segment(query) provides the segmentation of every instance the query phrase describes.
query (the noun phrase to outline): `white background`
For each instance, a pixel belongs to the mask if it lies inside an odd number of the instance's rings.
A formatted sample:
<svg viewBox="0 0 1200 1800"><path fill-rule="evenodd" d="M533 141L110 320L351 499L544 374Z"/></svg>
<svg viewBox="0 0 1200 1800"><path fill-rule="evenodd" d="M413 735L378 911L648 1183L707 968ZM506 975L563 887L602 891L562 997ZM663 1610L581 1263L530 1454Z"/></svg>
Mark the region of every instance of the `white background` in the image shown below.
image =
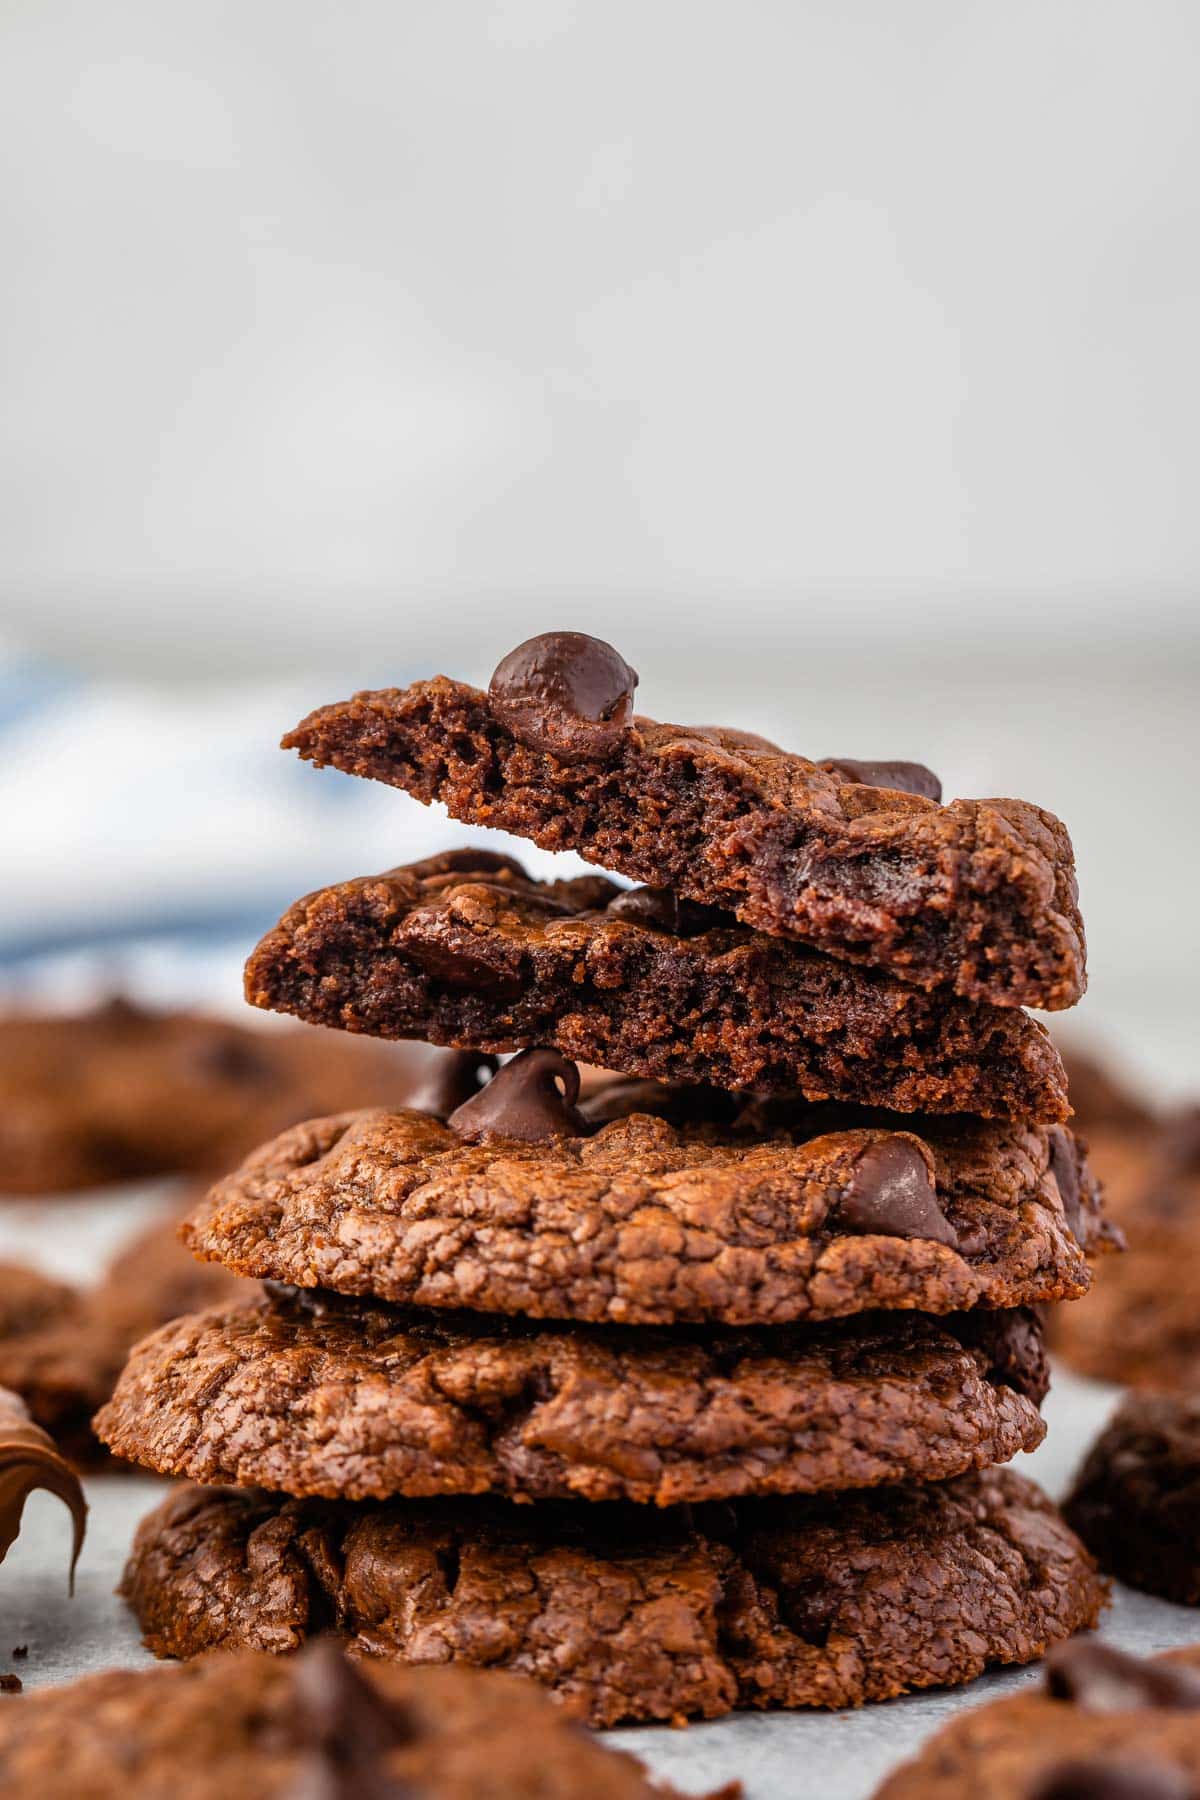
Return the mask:
<svg viewBox="0 0 1200 1800"><path fill-rule="evenodd" d="M427 828L392 795L338 813L254 765L303 704L438 668L478 677L528 631L568 623L612 637L641 670L647 712L759 726L806 752L924 757L956 792L1018 792L1061 811L1075 834L1093 955L1089 1016L1168 1082L1200 1077L1193 1053L1199 547L1196 318L1200 317L1200 9L1182 0L743 4L230 0L8 0L0 14L0 358L0 633L11 652L59 658L102 682L96 705L5 742L0 791L12 864L0 925L72 911L68 867L84 856L102 910L125 881L287 898L287 887L398 860Z"/></svg>

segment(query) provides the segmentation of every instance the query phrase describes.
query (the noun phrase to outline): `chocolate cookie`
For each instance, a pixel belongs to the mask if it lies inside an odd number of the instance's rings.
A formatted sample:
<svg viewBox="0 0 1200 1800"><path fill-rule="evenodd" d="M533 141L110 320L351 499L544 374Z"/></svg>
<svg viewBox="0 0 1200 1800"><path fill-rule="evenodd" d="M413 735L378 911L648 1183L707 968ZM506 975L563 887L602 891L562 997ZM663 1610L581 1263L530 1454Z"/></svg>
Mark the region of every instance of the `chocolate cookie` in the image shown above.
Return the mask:
<svg viewBox="0 0 1200 1800"><path fill-rule="evenodd" d="M71 1310L76 1302L75 1289L22 1264L0 1262L0 1342L47 1325Z"/></svg>
<svg viewBox="0 0 1200 1800"><path fill-rule="evenodd" d="M332 1644L322 1643L291 1662L249 1653L209 1658L182 1666L107 1671L0 1706L0 1785L7 1794L54 1800L297 1800L337 1800L475 1800L484 1794L531 1800L671 1800L671 1791L651 1782L633 1757L603 1747L569 1722L531 1682L465 1668L409 1668L350 1662Z"/></svg>
<svg viewBox="0 0 1200 1800"><path fill-rule="evenodd" d="M104 1279L94 1289L74 1289L17 1265L0 1265L0 1384L20 1393L34 1419L74 1462L89 1469L104 1465L108 1457L91 1430L92 1415L109 1398L129 1352L138 1339L177 1314L220 1300L253 1296L255 1290L216 1265L199 1263L179 1244L177 1219L171 1218L149 1226L112 1262Z"/></svg>
<svg viewBox="0 0 1200 1800"><path fill-rule="evenodd" d="M264 1138L313 1114L355 1105L394 1104L414 1064L414 1052L354 1042L336 1034L256 1031L198 1014L149 1011L120 999L86 1014L71 1017L12 1014L0 1019L0 1193L60 1192L163 1173L226 1170Z"/></svg>
<svg viewBox="0 0 1200 1800"><path fill-rule="evenodd" d="M1081 1638L1052 1652L1041 1687L959 1713L914 1759L894 1772L877 1791L875 1800L964 1800L985 1793L989 1800L1194 1800L1200 1789L1200 1645L1143 1661L1093 1639Z"/></svg>
<svg viewBox="0 0 1200 1800"><path fill-rule="evenodd" d="M647 1508L563 1503L520 1508L482 1500L396 1501L377 1506L279 1499L245 1490L181 1489L155 1510L139 1528L122 1586L156 1655L188 1657L215 1648L297 1649L309 1634L333 1629L359 1654L420 1662L481 1662L532 1675L592 1724L719 1715L741 1707L846 1707L919 1688L968 1682L991 1664L1028 1662L1100 1614L1106 1591L1088 1556L1039 1489L1009 1470L991 1470L946 1484L822 1498L747 1501L659 1513Z"/></svg>
<svg viewBox="0 0 1200 1800"><path fill-rule="evenodd" d="M916 1110L1053 1122L1069 1117L1064 1070L1044 1028L1018 1010L933 996L880 970L847 971L844 963L736 923L732 916L646 887L623 892L602 878L538 884L510 859L468 849L314 893L295 904L252 954L246 969L246 996L254 1005L380 1038L413 1038L501 1053L540 1043L621 1073L766 1093L789 1092Z"/></svg>
<svg viewBox="0 0 1200 1800"><path fill-rule="evenodd" d="M983 1305L1002 1308L1083 1293L1089 1282L1087 1255L1107 1242L1096 1189L1081 1153L1066 1129L896 1116L890 1125L832 1130L833 1109L820 1109L821 1136L807 1138L802 1125L761 1140L634 1113L586 1135L573 1107L553 1126L567 1135L522 1141L546 1128L509 1101L521 1071L515 1061L469 1105L492 1108L494 1130L472 1143L459 1111L450 1125L418 1112L366 1112L310 1122L262 1148L215 1188L182 1228L192 1250L244 1274L417 1305L644 1324L702 1321L761 1325L903 1306L937 1314Z"/></svg>
<svg viewBox="0 0 1200 1800"><path fill-rule="evenodd" d="M1048 1384L1039 1330L1028 1312L953 1316L946 1323L910 1313L744 1334L575 1326L553 1330L469 1316L436 1316L294 1293L176 1320L138 1345L95 1429L116 1454L165 1474L350 1500L493 1492L519 1499L625 1499L662 1505L756 1493L810 1492L945 1478L1034 1449L1045 1433L1037 1408Z"/></svg>
<svg viewBox="0 0 1200 1800"><path fill-rule="evenodd" d="M1183 1604L1200 1605L1200 1395L1173 1396L1144 1393L1128 1396L1093 1446L1078 1473L1064 1512L1105 1569L1130 1585Z"/></svg>
<svg viewBox="0 0 1200 1800"><path fill-rule="evenodd" d="M922 988L947 987L969 1000L1060 1009L1076 1003L1085 986L1085 954L1070 838L1054 815L1019 800L935 800L936 778L914 765L868 765L832 758L817 763L738 731L662 724L632 715L632 675L609 646L573 633L554 633L523 646L498 667L488 694L445 677L372 693L315 711L282 740L305 758L402 788L424 802L443 802L453 818L506 830L547 848L576 850L601 866L729 912L770 936L794 937L837 957L884 969ZM608 695L608 712L597 713L596 693Z"/></svg>

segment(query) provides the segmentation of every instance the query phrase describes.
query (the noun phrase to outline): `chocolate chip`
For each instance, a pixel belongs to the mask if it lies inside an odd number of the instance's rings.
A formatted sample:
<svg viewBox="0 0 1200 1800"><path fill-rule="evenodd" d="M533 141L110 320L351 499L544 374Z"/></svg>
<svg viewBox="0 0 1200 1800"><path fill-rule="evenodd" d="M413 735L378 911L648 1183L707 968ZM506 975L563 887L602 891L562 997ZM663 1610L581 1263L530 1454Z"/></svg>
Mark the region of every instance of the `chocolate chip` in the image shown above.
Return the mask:
<svg viewBox="0 0 1200 1800"><path fill-rule="evenodd" d="M0 1693L9 1694L20 1694L23 1690L23 1684L19 1676L14 1673L6 1673L0 1676Z"/></svg>
<svg viewBox="0 0 1200 1800"><path fill-rule="evenodd" d="M314 1640L294 1662L293 1693L296 1709L294 1724L296 1739L301 1746L317 1750L347 1769L371 1764L390 1749L412 1740L413 1724L407 1712L389 1701L328 1638Z"/></svg>
<svg viewBox="0 0 1200 1800"><path fill-rule="evenodd" d="M931 1240L958 1249L960 1238L941 1210L924 1156L912 1140L893 1135L871 1145L859 1155L838 1207L838 1223L845 1231Z"/></svg>
<svg viewBox="0 0 1200 1800"><path fill-rule="evenodd" d="M942 785L938 776L923 764L903 761L869 762L852 759L829 758L823 761L822 766L840 775L848 782L910 793L941 803Z"/></svg>
<svg viewBox="0 0 1200 1800"><path fill-rule="evenodd" d="M1049 1133L1049 1165L1059 1191L1068 1225L1077 1240L1081 1240L1082 1217L1077 1163L1072 1138L1062 1126L1052 1126Z"/></svg>
<svg viewBox="0 0 1200 1800"><path fill-rule="evenodd" d="M595 1087L580 1104L579 1111L593 1128L639 1113L661 1118L676 1126L695 1124L733 1127L755 1103L743 1095L732 1094L704 1084L675 1084L634 1077L616 1077ZM761 1136L770 1127L755 1124L748 1127Z"/></svg>
<svg viewBox="0 0 1200 1800"><path fill-rule="evenodd" d="M590 1126L595 1127L626 1118L635 1113L642 1113L654 1116L666 1116L671 1110L675 1091L665 1084L649 1079L630 1077L605 1082L590 1093L580 1104L579 1110Z"/></svg>
<svg viewBox="0 0 1200 1800"><path fill-rule="evenodd" d="M1200 1710L1200 1674L1181 1664L1135 1657L1094 1639L1076 1638L1052 1651L1045 1665L1045 1690L1053 1698L1072 1702L1088 1713L1107 1714L1149 1707L1176 1710Z"/></svg>
<svg viewBox="0 0 1200 1800"><path fill-rule="evenodd" d="M641 886L619 893L604 908L610 916L683 938L696 936L716 927L733 924L732 917L720 909L679 897L672 889Z"/></svg>
<svg viewBox="0 0 1200 1800"><path fill-rule="evenodd" d="M779 1592L779 1607L781 1616L788 1629L804 1642L817 1648L825 1648L838 1613L839 1597L833 1588L816 1578L793 1586L784 1585Z"/></svg>
<svg viewBox="0 0 1200 1800"><path fill-rule="evenodd" d="M472 1051L458 1050L440 1050L428 1064L422 1076L404 1097L402 1103L405 1109L422 1111L444 1121L479 1093L484 1084L481 1077L485 1070L495 1073L499 1063L495 1056Z"/></svg>
<svg viewBox="0 0 1200 1800"><path fill-rule="evenodd" d="M551 632L525 641L501 661L490 680L489 695L495 714L521 744L568 761L607 758L613 754L632 719L632 697L639 677L610 644L578 632Z"/></svg>
<svg viewBox="0 0 1200 1800"><path fill-rule="evenodd" d="M1195 1800L1197 1788L1191 1776L1175 1765L1143 1759L1120 1761L1098 1757L1064 1760L1054 1764L1036 1779L1027 1790L1027 1800Z"/></svg>
<svg viewBox="0 0 1200 1800"><path fill-rule="evenodd" d="M588 1135L590 1127L575 1107L581 1085L577 1066L550 1047L534 1047L523 1051L502 1067L486 1087L454 1111L446 1122L464 1141L477 1143L502 1138L533 1142Z"/></svg>
<svg viewBox="0 0 1200 1800"><path fill-rule="evenodd" d="M962 1342L980 1351L989 1358L988 1378L1026 1396L1040 1407L1049 1389L1049 1371L1040 1321L1032 1309L1019 1307L994 1311L978 1308L966 1313L950 1316L950 1325Z"/></svg>
<svg viewBox="0 0 1200 1800"><path fill-rule="evenodd" d="M338 1305L337 1299L329 1290L318 1287L306 1288L270 1279L264 1279L262 1285L274 1308L282 1312L299 1312L307 1317L321 1318Z"/></svg>

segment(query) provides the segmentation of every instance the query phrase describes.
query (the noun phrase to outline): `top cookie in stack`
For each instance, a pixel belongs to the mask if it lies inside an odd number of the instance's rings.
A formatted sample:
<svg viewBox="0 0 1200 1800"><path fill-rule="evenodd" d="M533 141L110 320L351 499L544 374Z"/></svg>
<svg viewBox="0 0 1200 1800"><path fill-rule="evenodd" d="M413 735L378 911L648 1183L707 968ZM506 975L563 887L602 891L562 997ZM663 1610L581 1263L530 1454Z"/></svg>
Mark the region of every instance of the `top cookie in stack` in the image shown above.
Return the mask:
<svg viewBox="0 0 1200 1800"><path fill-rule="evenodd" d="M178 1321L138 1347L98 1428L117 1453L235 1492L175 1500L144 1524L126 1581L151 1645L170 1655L233 1644L290 1648L325 1618L370 1654L500 1662L535 1673L594 1721L717 1713L735 1705L847 1705L1029 1659L1097 1615L1103 1592L1084 1550L1029 1482L993 1466L1040 1442L1046 1374L1034 1304L1081 1295L1108 1234L1084 1153L1072 1137L1058 1053L1019 1003L1069 1004L1083 986L1083 953L1068 840L1057 820L1017 801L939 803L928 770L793 757L748 734L661 726L632 715L633 672L609 645L568 632L534 640L503 659L487 694L442 679L324 709L286 739L310 756L445 802L454 815L582 852L647 885L624 892L605 876L538 884L512 859L471 848L301 900L250 956L246 990L253 1003L376 1037L421 1037L451 1048L435 1083L402 1108L338 1115L287 1131L216 1186L184 1227L195 1253L278 1285L267 1299ZM585 1091L573 1056L602 1067Z"/></svg>

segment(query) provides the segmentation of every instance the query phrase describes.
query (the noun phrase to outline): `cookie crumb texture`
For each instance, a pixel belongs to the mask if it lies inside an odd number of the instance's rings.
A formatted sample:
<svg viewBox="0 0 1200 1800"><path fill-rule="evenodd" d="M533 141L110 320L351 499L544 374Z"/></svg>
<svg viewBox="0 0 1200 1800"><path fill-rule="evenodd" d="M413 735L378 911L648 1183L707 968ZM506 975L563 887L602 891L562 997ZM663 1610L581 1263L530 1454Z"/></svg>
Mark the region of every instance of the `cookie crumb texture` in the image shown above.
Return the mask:
<svg viewBox="0 0 1200 1800"><path fill-rule="evenodd" d="M899 1767L876 1791L875 1800L964 1800L984 1794L991 1800L1029 1800L1092 1796L1099 1800L1186 1800L1200 1789L1200 1733L1195 1709L1151 1704L1151 1696L1110 1684L1106 1703L1082 1705L1040 1689L965 1710L934 1735L915 1758ZM1142 1666L1149 1672L1200 1672L1200 1646L1191 1646L1149 1660Z"/></svg>
<svg viewBox="0 0 1200 1800"><path fill-rule="evenodd" d="M1030 1314L980 1314L943 1323L911 1314L745 1335L572 1327L550 1331L452 1316L446 1321L328 1298L316 1313L287 1302L217 1309L170 1324L138 1346L95 1428L117 1454L165 1473L205 1482L256 1485L292 1495L355 1499L495 1492L517 1498L625 1499L662 1505L750 1493L808 1492L950 1477L1036 1447L1045 1433L1037 1407L1048 1384L1038 1328Z"/></svg>
<svg viewBox="0 0 1200 1800"><path fill-rule="evenodd" d="M889 970L920 987L947 986L966 999L1057 1009L1075 1004L1085 986L1085 951L1070 836L1054 815L1019 800L956 800L942 806L924 796L847 780L836 764L823 766L737 731L661 724L639 716L600 757L566 759L519 742L482 691L441 676L406 688L367 692L310 714L282 743L313 762L389 783L467 823L498 827L550 850L576 849L594 864L732 911L742 922L775 936L792 936L836 956Z"/></svg>
<svg viewBox="0 0 1200 1800"><path fill-rule="evenodd" d="M545 1043L580 1061L632 1075L766 1093L797 1090L810 1100L841 1099L896 1108L1053 1122L1069 1117L1063 1066L1043 1027L1018 1010L930 995L882 971L848 969L842 962L738 924L732 916L644 888L625 893L600 877L539 884L511 860L462 851L313 893L295 904L252 953L246 968L246 996L254 1005L374 1037L410 1038L501 1053Z"/></svg>
<svg viewBox="0 0 1200 1800"><path fill-rule="evenodd" d="M534 1510L485 1501L393 1502L376 1508L280 1499L243 1490L180 1489L142 1522L122 1586L154 1654L188 1658L215 1648L249 1647L289 1653L318 1631L338 1632L353 1654L421 1663L477 1663L530 1675L552 1689L572 1713L600 1727L624 1721L719 1716L735 1708L847 1707L925 1687L966 1683L992 1664L1033 1662L1052 1643L1097 1620L1107 1592L1086 1552L1039 1489L1009 1470L993 1470L946 1484L832 1498L746 1501L660 1514L641 1508L547 1504Z"/></svg>
<svg viewBox="0 0 1200 1800"><path fill-rule="evenodd" d="M306 1749L300 1708L312 1709L312 1698L295 1692L294 1665L266 1655L240 1654L166 1667L109 1671L26 1696L17 1704L0 1706L0 1784L7 1795L66 1800L289 1800L308 1793L405 1794L421 1800L476 1800L484 1794L534 1800L672 1800L673 1792L652 1783L633 1756L604 1747L571 1725L531 1683L465 1668L418 1669L361 1664L382 1703L395 1709L396 1741L371 1752L359 1739L328 1761Z"/></svg>
<svg viewBox="0 0 1200 1800"><path fill-rule="evenodd" d="M1200 1605L1200 1396L1140 1393L1128 1396L1088 1453L1063 1509L1104 1570L1131 1586L1185 1605Z"/></svg>
<svg viewBox="0 0 1200 1800"><path fill-rule="evenodd" d="M637 1113L604 1126L592 1136L543 1144L505 1142L470 1146L426 1113L375 1111L313 1121L264 1146L214 1189L182 1228L192 1251L245 1275L423 1306L633 1324L700 1322L767 1324L902 1307L940 1314L981 1305L1002 1308L1081 1295L1089 1286L1088 1252L1106 1245L1098 1192L1081 1149L1065 1129L890 1116L890 1124L837 1130L838 1109L819 1109L819 1136L797 1130L744 1139ZM897 1135L925 1159L952 1242L860 1231L839 1213L866 1152Z"/></svg>

